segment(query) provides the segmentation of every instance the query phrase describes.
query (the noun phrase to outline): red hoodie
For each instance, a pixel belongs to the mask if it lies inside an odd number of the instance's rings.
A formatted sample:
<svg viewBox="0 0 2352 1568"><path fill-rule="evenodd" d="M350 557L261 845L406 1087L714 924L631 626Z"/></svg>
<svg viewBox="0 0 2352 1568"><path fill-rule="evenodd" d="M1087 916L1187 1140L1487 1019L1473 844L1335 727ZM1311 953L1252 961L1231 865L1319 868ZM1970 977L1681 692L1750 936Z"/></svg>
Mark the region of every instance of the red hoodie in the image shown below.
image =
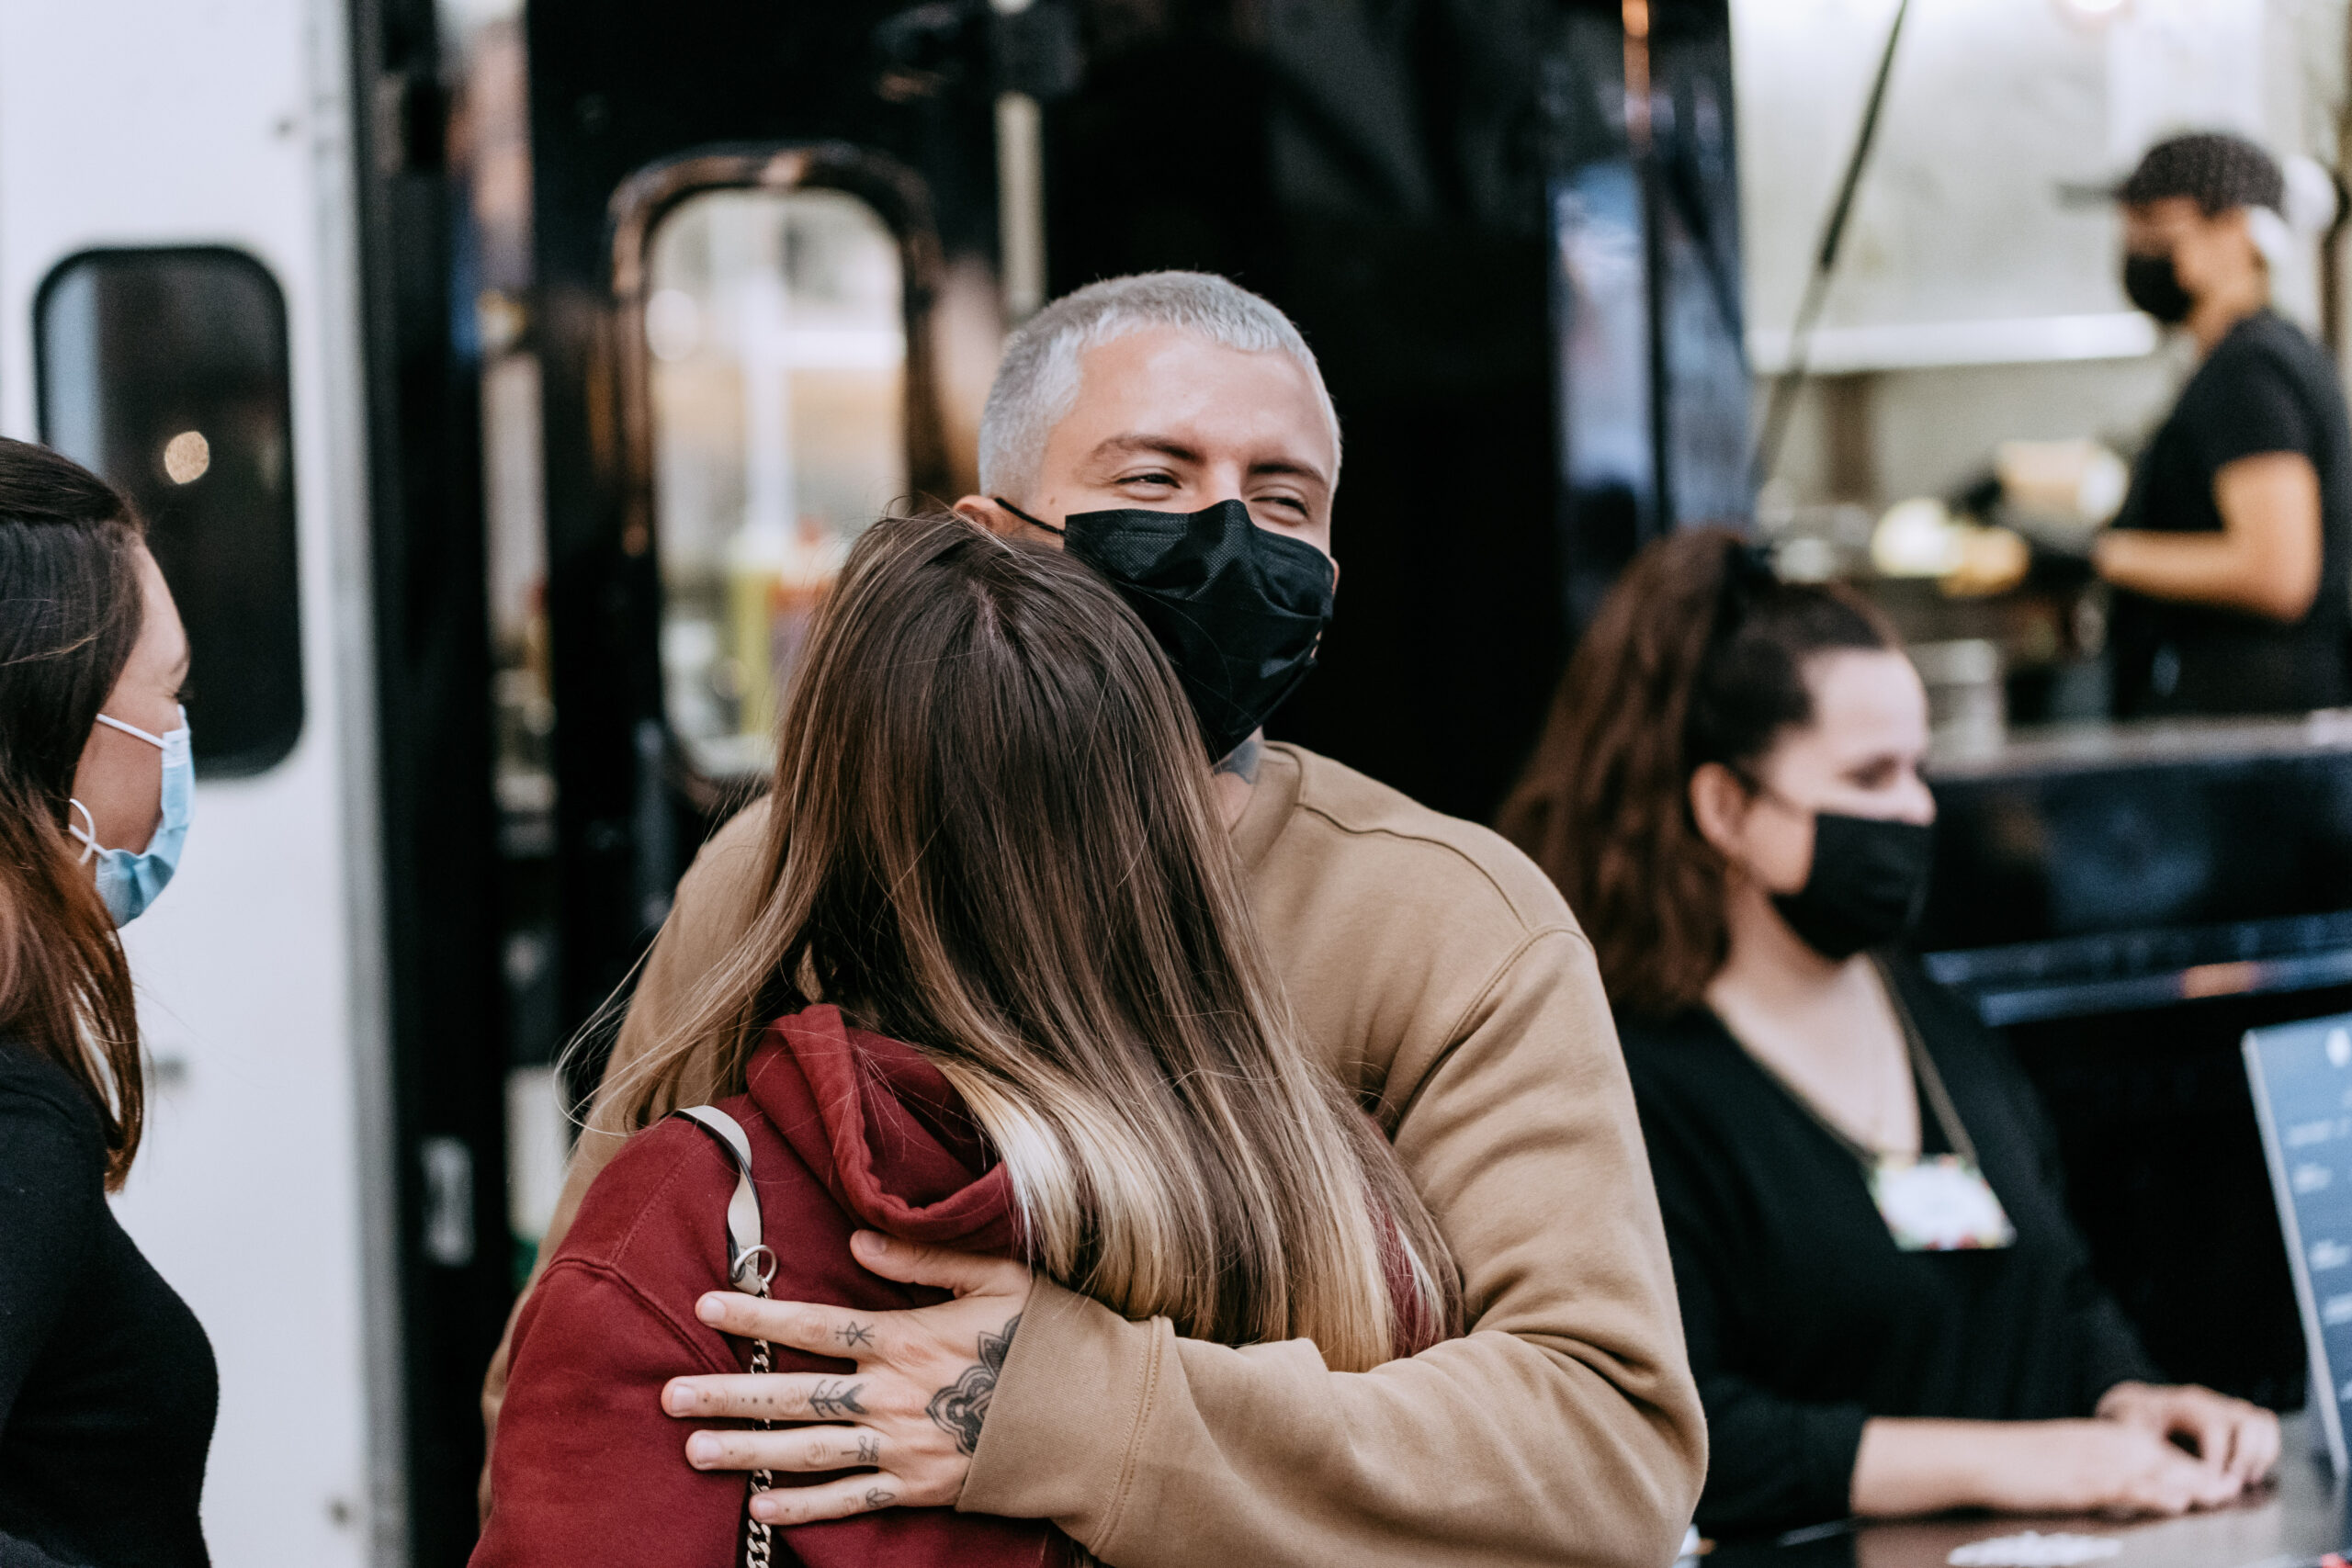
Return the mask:
<svg viewBox="0 0 2352 1568"><path fill-rule="evenodd" d="M512 1374L491 1463L494 1507L471 1561L474 1568L628 1563L633 1568L725 1568L741 1562L746 1476L693 1470L684 1457L690 1424L662 1413L659 1392L676 1374L746 1371L751 1348L700 1323L693 1308L703 1292L727 1287L725 1212L736 1180L733 1166L703 1129L671 1118L633 1137L597 1179L514 1328ZM1011 1258L1018 1251L1011 1184L945 1078L908 1044L847 1027L836 1008L820 1005L772 1026L748 1067L748 1094L719 1102L748 1134L765 1240L779 1260L774 1296L882 1312L934 1303L948 1292L881 1280L854 1262L848 1239L858 1227L973 1253ZM1035 1568L1085 1561L1075 1543L1051 1524L930 1508L898 1508L775 1531L775 1562L838 1568ZM775 1345L775 1371L842 1373L854 1365ZM829 1475L778 1473L779 1485L811 1484Z"/></svg>

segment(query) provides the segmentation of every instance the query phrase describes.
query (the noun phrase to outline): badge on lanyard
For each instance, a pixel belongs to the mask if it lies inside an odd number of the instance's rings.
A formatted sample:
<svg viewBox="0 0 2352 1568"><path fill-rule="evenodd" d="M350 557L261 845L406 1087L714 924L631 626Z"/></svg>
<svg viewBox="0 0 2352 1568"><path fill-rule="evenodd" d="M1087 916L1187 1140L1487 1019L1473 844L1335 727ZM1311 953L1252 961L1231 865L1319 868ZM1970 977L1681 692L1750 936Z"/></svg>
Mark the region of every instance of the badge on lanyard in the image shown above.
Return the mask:
<svg viewBox="0 0 2352 1568"><path fill-rule="evenodd" d="M1898 1248L1906 1251L1944 1251L2006 1247L2016 1240L2016 1232L1998 1199L1972 1157L1954 1154L1920 1156L1882 1156L1868 1173L1871 1196Z"/></svg>
<svg viewBox="0 0 2352 1568"><path fill-rule="evenodd" d="M1898 1249L1914 1252L1998 1249L2015 1244L2016 1229L1980 1167L1973 1143L1891 974L1879 964L1884 994L1902 1029L1917 1088L1955 1153L1915 1156L1871 1149L1828 1121L1804 1094L1759 1058L1752 1057L1826 1134L1859 1161L1873 1202Z"/></svg>

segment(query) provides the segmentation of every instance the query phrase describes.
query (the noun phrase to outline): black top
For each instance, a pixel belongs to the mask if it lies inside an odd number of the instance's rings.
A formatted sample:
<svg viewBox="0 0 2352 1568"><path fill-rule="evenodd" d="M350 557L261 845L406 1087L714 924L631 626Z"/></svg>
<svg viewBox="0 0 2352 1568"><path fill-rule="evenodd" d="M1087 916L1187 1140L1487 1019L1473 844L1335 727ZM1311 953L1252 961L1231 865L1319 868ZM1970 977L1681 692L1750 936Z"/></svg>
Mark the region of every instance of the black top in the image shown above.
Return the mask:
<svg viewBox="0 0 2352 1568"><path fill-rule="evenodd" d="M2312 463L2320 483L2323 565L2317 598L2303 620L2290 626L2252 614L2154 599L2119 589L2114 593L2110 637L2115 710L2120 716L2174 714L2296 712L2352 702L2352 441L2342 388L2326 352L2295 326L2267 310L2243 320L2215 345L2142 455L2118 527L2172 533L2218 533L2223 526L2213 492L2217 470L2238 458L2276 452L2299 452Z"/></svg>
<svg viewBox="0 0 2352 1568"><path fill-rule="evenodd" d="M1789 1528L1845 1517L1863 1422L1871 1416L2023 1420L2084 1416L2116 1382L2157 1379L2131 1327L2094 1280L2063 1202L2057 1156L2032 1089L2002 1043L1918 972L1894 965L1892 975L2018 1239L2007 1249L1928 1253L1899 1251L1872 1201L1859 1157L1745 1052L1711 1010L1698 1009L1664 1022L1621 1016L1620 1026L1664 1217L1691 1363L1708 1418L1711 1462L1697 1516L1701 1529L1723 1535ZM1928 1104L1919 1111L1925 1154L1953 1152Z"/></svg>
<svg viewBox="0 0 2352 1568"><path fill-rule="evenodd" d="M208 1338L188 1308L146 1261L115 1219L104 1190L105 1150L97 1110L67 1073L21 1045L0 1039L0 1562L22 1546L92 1568L200 1568L209 1562L198 1522L198 1503L217 1401L216 1370Z"/></svg>

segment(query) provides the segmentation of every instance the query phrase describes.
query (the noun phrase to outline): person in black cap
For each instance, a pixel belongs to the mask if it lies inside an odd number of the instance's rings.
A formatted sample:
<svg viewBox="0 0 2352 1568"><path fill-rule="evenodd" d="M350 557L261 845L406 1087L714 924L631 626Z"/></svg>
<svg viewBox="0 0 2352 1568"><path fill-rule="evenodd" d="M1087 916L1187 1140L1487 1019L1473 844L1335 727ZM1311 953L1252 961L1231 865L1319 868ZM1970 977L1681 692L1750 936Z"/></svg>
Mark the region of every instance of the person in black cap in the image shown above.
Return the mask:
<svg viewBox="0 0 2352 1568"><path fill-rule="evenodd" d="M2292 243L2282 215L2286 185L2278 166L2261 148L2233 135L2199 132L2158 142L2116 192L2125 223L2124 288L2135 307L2195 338L2202 361L2139 460L2123 512L2095 549L2096 568L2116 590L2109 646L2117 716L2295 711L2352 704L2352 435L2335 368L2318 344L2269 309L2271 263Z"/></svg>

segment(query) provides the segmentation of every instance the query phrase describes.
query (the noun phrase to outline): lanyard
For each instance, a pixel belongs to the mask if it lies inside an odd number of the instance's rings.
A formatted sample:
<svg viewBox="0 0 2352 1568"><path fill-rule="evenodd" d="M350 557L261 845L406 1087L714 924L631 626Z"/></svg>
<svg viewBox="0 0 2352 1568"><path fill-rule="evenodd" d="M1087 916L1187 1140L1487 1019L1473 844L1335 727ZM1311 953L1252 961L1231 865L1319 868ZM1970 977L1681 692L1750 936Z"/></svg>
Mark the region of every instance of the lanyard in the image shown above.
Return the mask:
<svg viewBox="0 0 2352 1568"><path fill-rule="evenodd" d="M1973 1143L1892 974L1883 960L1872 954L1871 960L1904 1036L1914 1081L1953 1152L1963 1157L1971 1167L1981 1168ZM1829 1137L1856 1158L1866 1172L1874 1170L1891 1157L1884 1152L1870 1148L1827 1119L1801 1090L1770 1064L1743 1044L1743 1053Z"/></svg>

